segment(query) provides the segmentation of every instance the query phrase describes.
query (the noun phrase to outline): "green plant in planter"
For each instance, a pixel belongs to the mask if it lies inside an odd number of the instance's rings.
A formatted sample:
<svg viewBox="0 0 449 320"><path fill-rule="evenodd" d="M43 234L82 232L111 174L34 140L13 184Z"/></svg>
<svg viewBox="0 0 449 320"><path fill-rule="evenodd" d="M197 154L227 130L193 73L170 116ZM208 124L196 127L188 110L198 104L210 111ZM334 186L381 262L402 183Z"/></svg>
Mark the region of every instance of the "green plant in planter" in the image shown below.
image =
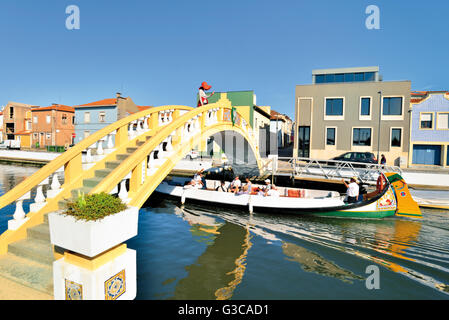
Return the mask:
<svg viewBox="0 0 449 320"><path fill-rule="evenodd" d="M109 194L103 192L98 194L89 194L87 195L78 193L78 197L75 201L69 200L66 203L66 209L62 214L73 216L78 220L80 219L89 221L98 220L110 215L126 210L128 206L122 202L120 198L115 197Z"/></svg>

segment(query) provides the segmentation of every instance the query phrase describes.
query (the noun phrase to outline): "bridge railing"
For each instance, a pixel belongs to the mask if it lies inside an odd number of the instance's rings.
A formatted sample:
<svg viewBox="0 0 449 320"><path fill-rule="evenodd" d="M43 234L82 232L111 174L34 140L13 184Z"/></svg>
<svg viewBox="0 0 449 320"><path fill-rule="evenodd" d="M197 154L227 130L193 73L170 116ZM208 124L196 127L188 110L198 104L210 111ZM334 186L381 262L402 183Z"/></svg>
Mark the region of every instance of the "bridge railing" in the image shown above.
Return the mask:
<svg viewBox="0 0 449 320"><path fill-rule="evenodd" d="M45 207L68 186L73 187L75 182L82 182L83 172L87 171L108 154L128 144L142 134L157 130L171 123L184 112L194 109L186 106L162 106L138 112L105 127L80 142L43 167L0 198L0 209L15 202L16 208L13 219L8 222L8 230L16 230L28 220L22 205L23 201L31 198L31 190L35 191L36 195L34 201L30 206L29 216L37 215ZM47 198L43 193L43 186L50 183L51 179L51 185L47 191ZM63 185L59 182L58 173L62 168ZM47 210L54 209L54 205Z"/></svg>
<svg viewBox="0 0 449 320"><path fill-rule="evenodd" d="M207 132L211 133L214 128L223 127L226 123L229 127L238 128L244 136L255 141L255 134L249 124L238 113L233 111L229 100L221 100L216 103L203 106L192 110L188 113L177 118L167 126L163 127L150 139L143 144L91 190L91 193L109 192L119 184L124 192L119 196L132 205L139 206L142 199L146 199L157 186L159 182L167 175L178 159L182 157L197 144L204 142L203 133ZM255 154L258 154L258 147L250 144ZM129 177L129 188L125 190L126 182ZM261 169L260 156L257 163ZM232 118L231 115L235 115L234 122Z"/></svg>
<svg viewBox="0 0 449 320"><path fill-rule="evenodd" d="M375 182L380 172L396 172L402 174L401 167L368 163L333 160L314 159L302 157L279 157L276 167L278 173L283 173L292 174L297 177L312 176L319 176L328 179L340 179L355 176L362 182Z"/></svg>

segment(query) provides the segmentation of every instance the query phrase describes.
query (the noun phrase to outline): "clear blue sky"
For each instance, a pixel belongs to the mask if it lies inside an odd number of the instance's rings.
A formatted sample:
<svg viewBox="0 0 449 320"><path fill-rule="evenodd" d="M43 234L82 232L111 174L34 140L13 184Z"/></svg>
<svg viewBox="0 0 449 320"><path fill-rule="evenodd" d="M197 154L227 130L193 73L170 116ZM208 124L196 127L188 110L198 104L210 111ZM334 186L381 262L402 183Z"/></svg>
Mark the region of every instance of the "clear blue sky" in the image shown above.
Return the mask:
<svg viewBox="0 0 449 320"><path fill-rule="evenodd" d="M194 1L180 0L159 1L137 0L120 1L88 0L1 0L0 5L0 34L1 38L0 63L0 106L13 101L45 106L55 103L75 105L112 97L119 91L130 97L139 105L162 105L169 104L194 105L197 90L202 80L210 83L215 91L255 90L258 105L270 105L277 111L293 116L295 85L311 83L311 69L363 66L379 66L384 80L412 80L412 90L449 90L448 58L449 54L449 0L410 1L404 0L308 0L272 1L258 0ZM73 4L81 9L81 30L66 30L66 6ZM380 30L367 30L365 8L372 3L380 8Z"/></svg>

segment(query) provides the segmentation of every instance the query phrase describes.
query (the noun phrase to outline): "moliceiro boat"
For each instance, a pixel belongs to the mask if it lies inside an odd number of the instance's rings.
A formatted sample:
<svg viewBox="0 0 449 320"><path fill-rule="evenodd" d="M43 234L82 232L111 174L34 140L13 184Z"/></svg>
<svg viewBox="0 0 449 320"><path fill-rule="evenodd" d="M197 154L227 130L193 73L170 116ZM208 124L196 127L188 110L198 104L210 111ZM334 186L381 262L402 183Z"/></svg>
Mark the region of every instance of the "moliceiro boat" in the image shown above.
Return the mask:
<svg viewBox="0 0 449 320"><path fill-rule="evenodd" d="M239 208L251 212L261 212L277 214L292 214L318 216L355 218L381 218L398 215L398 216L421 217L421 212L416 202L412 198L405 182L399 174L385 174L387 181L381 190L377 189L369 193L364 194L360 201L351 204L345 203L345 196L335 191L304 189L285 187L276 187L281 196L266 196L253 192L245 194L235 194L231 192L220 192L215 190L221 183L217 180L206 180L206 189L200 189L185 185L186 179L174 177L170 180L164 180L157 188L155 192L179 199L183 203L197 203L214 206ZM252 191L262 186L252 184ZM230 184L226 182L226 187Z"/></svg>

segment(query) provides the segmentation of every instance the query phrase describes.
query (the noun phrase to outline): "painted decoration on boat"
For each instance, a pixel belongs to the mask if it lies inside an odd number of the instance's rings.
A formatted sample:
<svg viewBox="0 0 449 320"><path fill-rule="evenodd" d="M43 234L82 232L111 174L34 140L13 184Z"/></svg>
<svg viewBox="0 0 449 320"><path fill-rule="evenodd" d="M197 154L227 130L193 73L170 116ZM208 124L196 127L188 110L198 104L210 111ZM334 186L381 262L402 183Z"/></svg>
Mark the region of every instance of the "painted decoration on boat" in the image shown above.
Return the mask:
<svg viewBox="0 0 449 320"><path fill-rule="evenodd" d="M376 206L377 210L382 210L380 211L388 210L392 210L396 209L396 201L395 196L392 189L390 187L385 194L378 200L377 199Z"/></svg>
<svg viewBox="0 0 449 320"><path fill-rule="evenodd" d="M65 299L68 300L83 300L83 287L82 285L72 281L65 279Z"/></svg>
<svg viewBox="0 0 449 320"><path fill-rule="evenodd" d="M126 291L125 278L125 270L123 270L118 273L109 279L105 282L105 300L115 300L122 295Z"/></svg>

